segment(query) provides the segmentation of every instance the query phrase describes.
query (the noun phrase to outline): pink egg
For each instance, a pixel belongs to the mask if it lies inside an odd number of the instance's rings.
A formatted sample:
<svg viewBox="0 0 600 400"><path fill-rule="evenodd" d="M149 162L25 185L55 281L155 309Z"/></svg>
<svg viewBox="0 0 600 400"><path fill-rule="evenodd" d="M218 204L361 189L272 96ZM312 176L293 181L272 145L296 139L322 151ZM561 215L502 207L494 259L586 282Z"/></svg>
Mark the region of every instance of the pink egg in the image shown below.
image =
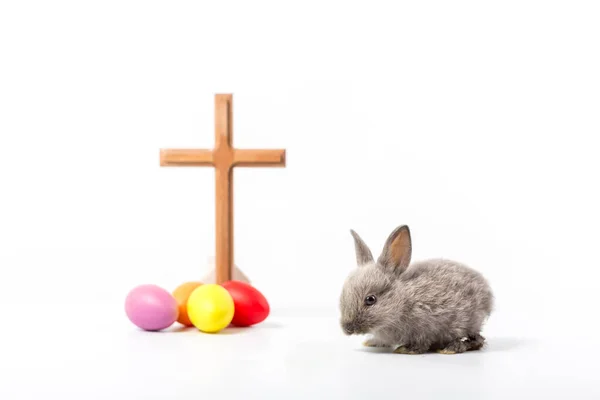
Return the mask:
<svg viewBox="0 0 600 400"><path fill-rule="evenodd" d="M158 286L150 284L141 285L131 290L127 296L125 303L125 309L127 316L132 323L143 330L152 331L158 331L169 327L177 320L179 311L176 299L166 290Z"/></svg>

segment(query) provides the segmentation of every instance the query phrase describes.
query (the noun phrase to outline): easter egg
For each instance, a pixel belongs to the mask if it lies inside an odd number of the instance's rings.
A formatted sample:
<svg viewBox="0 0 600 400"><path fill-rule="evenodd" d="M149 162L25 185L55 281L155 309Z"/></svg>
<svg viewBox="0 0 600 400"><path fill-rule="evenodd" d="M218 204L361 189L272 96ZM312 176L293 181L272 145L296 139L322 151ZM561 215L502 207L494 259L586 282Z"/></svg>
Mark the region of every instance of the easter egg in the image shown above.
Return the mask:
<svg viewBox="0 0 600 400"><path fill-rule="evenodd" d="M233 299L235 307L234 315L232 320L232 324L238 326L250 326L264 321L270 313L270 306L263 294L255 288L249 284L241 281L232 280L223 283L222 285L229 293Z"/></svg>
<svg viewBox="0 0 600 400"><path fill-rule="evenodd" d="M178 304L179 311L179 315L177 321L181 324L185 326L191 327L193 325L189 318L187 310L187 305L190 294L198 287L203 284L200 282L187 282L178 286L172 293Z"/></svg>
<svg viewBox="0 0 600 400"><path fill-rule="evenodd" d="M166 290L156 285L147 284L138 286L131 290L128 294L125 301L125 307L126 315L132 323L143 330L152 331L158 331L169 327L178 319L178 304L174 297Z"/></svg>
<svg viewBox="0 0 600 400"><path fill-rule="evenodd" d="M225 328L230 324L234 314L234 303L232 297L226 289L216 284L204 284L193 290L188 299L187 312L189 318L193 325L201 331L208 333L215 333Z"/></svg>

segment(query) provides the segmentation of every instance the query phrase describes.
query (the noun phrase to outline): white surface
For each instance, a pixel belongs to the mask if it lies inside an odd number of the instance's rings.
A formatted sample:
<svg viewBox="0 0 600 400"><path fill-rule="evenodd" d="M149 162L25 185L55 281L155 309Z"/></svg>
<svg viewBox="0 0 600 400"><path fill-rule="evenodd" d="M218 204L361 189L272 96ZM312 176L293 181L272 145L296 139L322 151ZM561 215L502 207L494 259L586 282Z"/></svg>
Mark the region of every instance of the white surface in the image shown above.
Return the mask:
<svg viewBox="0 0 600 400"><path fill-rule="evenodd" d="M0 362L0 396L3 400L32 399L280 399L399 399L595 399L599 396L597 360L600 355L598 346L590 346L591 332L583 332L571 337L544 331L534 335L514 329L497 329L488 335L489 347L483 351L451 356L435 354L419 356L400 355L362 348L360 337L344 337L333 315L324 311L292 310L276 312L264 323L250 329L234 329L214 335L203 334L195 330L152 333L139 331L127 321L115 306L107 315L106 309L97 310L85 324L52 329L52 322L63 309L36 309L38 322L48 322L47 329L19 324L12 330L3 332ZM496 315L495 325L511 325L508 316Z"/></svg>
<svg viewBox="0 0 600 400"><path fill-rule="evenodd" d="M131 390L166 392L179 387L191 397L221 387L262 397L256 377L265 375L300 398L307 391L365 395L366 391L447 393L464 396L506 398L500 388L506 384L511 395L561 397L577 392L582 399L599 393L589 382L597 357L596 345L599 266L597 250L600 202L598 136L600 129L600 2L588 1L366 1L192 1L104 0L100 2L25 0L0 2L0 347L0 391L19 389L22 396L70 390L73 397ZM467 263L488 276L497 297L498 315L486 329L493 346L489 353L458 358L395 358L362 352L338 339L334 313L343 280L355 261L349 229L354 228L377 254L390 230L402 223L411 225L414 258L446 257ZM135 284L154 283L169 289L204 276L206 259L214 254L214 173L208 168L159 168L159 147L210 147L213 142L213 95L217 92L234 92L234 145L246 148L287 148L287 168L235 170L235 261L277 309L323 310L331 319L273 318L273 326L250 334L212 337L140 335L121 322L123 299ZM79 324L72 306L91 303L90 326ZM250 377L233 386L227 379L244 372ZM170 361L152 370L152 359ZM205 358L216 367L203 367Z"/></svg>

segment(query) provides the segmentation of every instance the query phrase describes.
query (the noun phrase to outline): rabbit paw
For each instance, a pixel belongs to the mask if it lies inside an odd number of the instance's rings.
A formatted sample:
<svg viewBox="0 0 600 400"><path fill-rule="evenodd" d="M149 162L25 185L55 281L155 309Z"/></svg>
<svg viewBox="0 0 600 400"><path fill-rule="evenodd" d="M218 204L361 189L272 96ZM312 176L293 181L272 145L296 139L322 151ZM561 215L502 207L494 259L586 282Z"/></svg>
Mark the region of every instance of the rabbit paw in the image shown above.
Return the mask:
<svg viewBox="0 0 600 400"><path fill-rule="evenodd" d="M368 339L363 342L363 345L367 347L389 347L391 346L381 341L380 339L374 337Z"/></svg>
<svg viewBox="0 0 600 400"><path fill-rule="evenodd" d="M400 346L394 350L394 353L399 354L405 354L414 355L426 353L427 349L420 348L415 346Z"/></svg>
<svg viewBox="0 0 600 400"><path fill-rule="evenodd" d="M467 336L463 338L457 339L446 344L445 347L436 350L437 353L442 354L449 355L463 353L469 350L471 346L471 340Z"/></svg>
<svg viewBox="0 0 600 400"><path fill-rule="evenodd" d="M450 355L457 354L457 352L455 350L447 348L443 348L445 349L439 349L435 351L440 354Z"/></svg>
<svg viewBox="0 0 600 400"><path fill-rule="evenodd" d="M462 353L468 351L478 350L482 348L485 342L485 338L479 334L474 334L464 338L457 339L447 344L444 348L436 350L439 354L455 354Z"/></svg>
<svg viewBox="0 0 600 400"><path fill-rule="evenodd" d="M473 334L475 335L470 335L467 342L468 348L469 351L476 350L480 350L485 344L485 339L482 335L478 334Z"/></svg>

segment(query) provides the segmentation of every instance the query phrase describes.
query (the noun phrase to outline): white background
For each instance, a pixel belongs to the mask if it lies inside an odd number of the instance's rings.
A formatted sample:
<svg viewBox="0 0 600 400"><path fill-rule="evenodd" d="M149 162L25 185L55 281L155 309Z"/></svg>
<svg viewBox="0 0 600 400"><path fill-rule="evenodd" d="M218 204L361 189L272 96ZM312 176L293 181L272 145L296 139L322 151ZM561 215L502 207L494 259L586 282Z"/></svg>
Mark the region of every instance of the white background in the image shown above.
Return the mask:
<svg viewBox="0 0 600 400"><path fill-rule="evenodd" d="M39 303L60 310L53 324L68 324L81 317L67 311L74 305L88 305L124 321L123 302L128 290L141 283L155 283L168 289L205 274L207 258L214 255L214 186L211 168L159 168L159 149L173 147L208 148L213 144L213 94L234 93L234 145L240 148L287 148L287 168L235 169L235 261L277 309L297 308L335 313L342 281L355 263L350 228L357 230L377 255L388 233L400 223L411 226L415 259L445 257L463 261L486 274L497 296L496 318L489 319L488 332L535 336L550 331L565 336L599 328L593 307L598 304L599 159L597 138L600 128L600 5L593 1L442 1L410 2L152 1L1 1L0 15L0 305L23 322L33 322Z"/></svg>

